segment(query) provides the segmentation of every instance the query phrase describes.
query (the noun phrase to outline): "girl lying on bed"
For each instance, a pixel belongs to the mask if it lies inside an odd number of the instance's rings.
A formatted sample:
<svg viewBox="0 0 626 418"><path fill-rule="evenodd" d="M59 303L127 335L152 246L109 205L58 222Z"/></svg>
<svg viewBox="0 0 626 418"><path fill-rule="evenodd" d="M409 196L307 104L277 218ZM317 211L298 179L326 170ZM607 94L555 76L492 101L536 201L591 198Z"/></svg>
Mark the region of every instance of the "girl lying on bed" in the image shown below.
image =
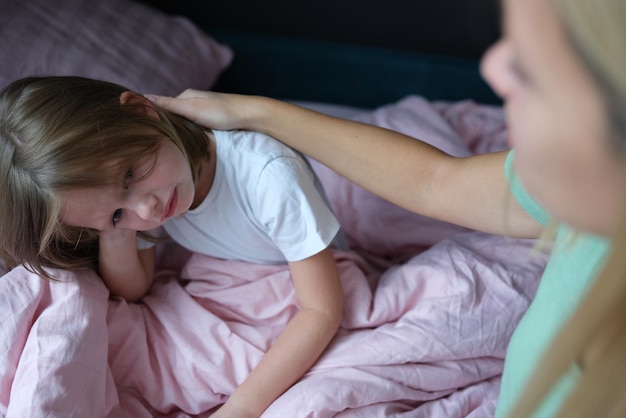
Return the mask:
<svg viewBox="0 0 626 418"><path fill-rule="evenodd" d="M304 157L266 135L249 132L210 131L159 109L142 96L110 83L75 77L52 77L17 80L0 97L0 150L2 173L2 201L0 212L2 236L0 255L10 264L24 264L48 279L47 267L77 269L95 265L111 292L133 302L141 298L152 285L155 261L154 235L167 235L190 250L221 258L271 264L288 263L300 308L264 358L213 417L259 417L266 407L310 368L337 332L343 313L343 292L330 246L345 247L339 225L327 203L321 184ZM136 231L150 231L145 240Z"/></svg>
<svg viewBox="0 0 626 418"><path fill-rule="evenodd" d="M154 97L158 104L197 121L225 129L246 128L264 131L300 150L366 188L414 212L485 231L521 237L539 237L544 230L554 233L553 251L536 296L509 344L496 417L626 417L624 390L626 371L626 132L626 57L622 40L626 37L626 0L528 0L524 1L504 0L503 7L505 18L504 36L484 58L483 69L487 80L506 102L510 139L516 150L455 159L423 143L388 130L328 117L271 99L188 91L178 99Z"/></svg>

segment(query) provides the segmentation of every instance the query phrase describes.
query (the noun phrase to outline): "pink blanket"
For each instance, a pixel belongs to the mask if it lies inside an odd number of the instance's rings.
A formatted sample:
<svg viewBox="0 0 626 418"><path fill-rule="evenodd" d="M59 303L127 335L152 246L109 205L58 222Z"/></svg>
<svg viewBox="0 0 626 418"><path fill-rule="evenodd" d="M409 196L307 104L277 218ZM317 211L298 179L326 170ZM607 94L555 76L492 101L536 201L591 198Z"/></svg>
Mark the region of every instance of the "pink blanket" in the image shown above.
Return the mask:
<svg viewBox="0 0 626 418"><path fill-rule="evenodd" d="M416 216L386 203L315 163L355 251L349 253L335 252L347 302L341 330L316 365L265 412L264 417L485 417L493 415L506 347L512 332L531 300L546 258L529 252L533 242L485 235ZM170 243L160 248L162 256L154 287L141 303L133 304L110 298L107 290L94 272L60 273L61 282L47 282L19 267L0 278L0 417L206 417L225 400L252 369L298 308L286 266L265 266L192 255ZM363 116L362 120L406 132L460 155L503 148L506 135L500 110L467 103L429 103L415 96Z"/></svg>

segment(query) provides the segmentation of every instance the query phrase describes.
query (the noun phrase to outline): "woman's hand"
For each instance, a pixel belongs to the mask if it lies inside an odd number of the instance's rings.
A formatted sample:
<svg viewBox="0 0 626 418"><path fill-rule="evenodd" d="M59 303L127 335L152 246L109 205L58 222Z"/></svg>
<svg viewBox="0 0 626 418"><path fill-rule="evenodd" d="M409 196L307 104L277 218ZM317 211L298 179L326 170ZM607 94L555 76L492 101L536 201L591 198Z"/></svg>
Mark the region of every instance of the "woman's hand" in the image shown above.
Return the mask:
<svg viewBox="0 0 626 418"><path fill-rule="evenodd" d="M188 89L176 97L152 95L146 95L146 97L159 107L170 112L183 116L200 125L210 128L222 130L241 129L246 129L246 119L248 104L252 96L246 96Z"/></svg>

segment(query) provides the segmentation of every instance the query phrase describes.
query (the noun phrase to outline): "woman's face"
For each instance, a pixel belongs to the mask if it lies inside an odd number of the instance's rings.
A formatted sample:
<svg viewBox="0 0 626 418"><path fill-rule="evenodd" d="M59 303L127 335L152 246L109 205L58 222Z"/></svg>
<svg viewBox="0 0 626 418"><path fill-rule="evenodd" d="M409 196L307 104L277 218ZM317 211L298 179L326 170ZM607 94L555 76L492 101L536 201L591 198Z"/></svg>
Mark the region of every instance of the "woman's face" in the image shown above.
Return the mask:
<svg viewBox="0 0 626 418"><path fill-rule="evenodd" d="M552 215L556 220L586 231L608 235L615 229L620 215L626 188L626 158L611 150L607 112L600 92L569 42L553 8L547 0L504 0L504 34L502 39L488 51L483 60L482 71L487 81L504 100L508 121L511 145L516 149L515 168L524 186Z"/></svg>

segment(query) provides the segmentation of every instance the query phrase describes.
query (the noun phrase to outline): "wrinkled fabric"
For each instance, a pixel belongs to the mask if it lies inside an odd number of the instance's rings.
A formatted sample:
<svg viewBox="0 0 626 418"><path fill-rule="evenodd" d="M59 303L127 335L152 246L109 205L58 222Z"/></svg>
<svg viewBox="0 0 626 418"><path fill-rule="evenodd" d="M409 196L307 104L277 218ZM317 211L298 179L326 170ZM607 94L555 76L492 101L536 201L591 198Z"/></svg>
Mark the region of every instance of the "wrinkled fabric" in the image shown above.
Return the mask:
<svg viewBox="0 0 626 418"><path fill-rule="evenodd" d="M372 195L320 165L315 165L354 250L335 253L345 296L345 311L341 329L316 364L265 411L263 417L468 417L473 418L493 416L497 400L503 361L510 336L534 295L546 258L531 251L534 242L478 233L408 213ZM254 367L299 308L287 266L271 266L224 260L189 253L174 244L160 244L155 285L139 304L112 298L95 272L58 272L59 282L46 281L20 266L0 277L0 417L206 417L224 402ZM410 131L412 125L402 125L405 120L421 126L420 137L438 145L451 141L471 153L503 148L505 139L502 114L496 109L470 104L431 104L419 98L411 98L366 117L384 117ZM419 124L420 114L441 127L429 129ZM382 126L389 122L371 119Z"/></svg>

